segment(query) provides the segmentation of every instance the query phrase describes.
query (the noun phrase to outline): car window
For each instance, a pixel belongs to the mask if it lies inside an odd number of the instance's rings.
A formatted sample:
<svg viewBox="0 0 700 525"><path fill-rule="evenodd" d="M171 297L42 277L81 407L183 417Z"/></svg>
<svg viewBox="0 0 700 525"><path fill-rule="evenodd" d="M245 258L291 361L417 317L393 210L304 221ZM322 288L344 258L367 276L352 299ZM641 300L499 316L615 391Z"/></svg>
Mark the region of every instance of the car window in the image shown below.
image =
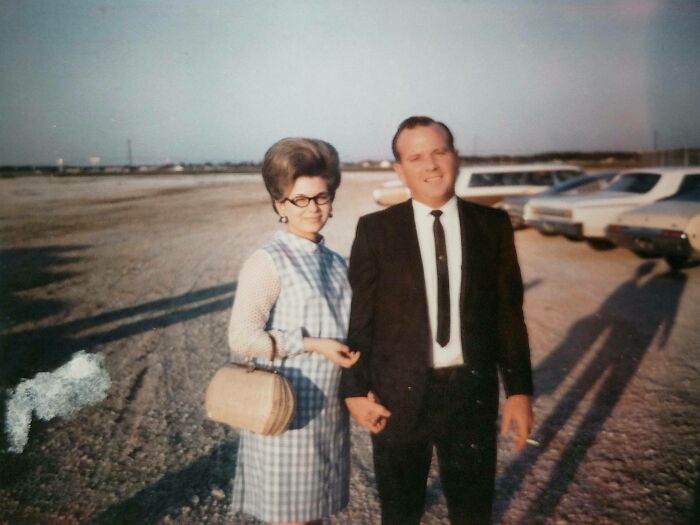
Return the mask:
<svg viewBox="0 0 700 525"><path fill-rule="evenodd" d="M474 173L470 180L469 186L476 187L499 186L518 184L517 182L513 182L514 178L512 173Z"/></svg>
<svg viewBox="0 0 700 525"><path fill-rule="evenodd" d="M479 173L474 173L470 179L469 184L470 187L478 187L491 186L493 185L492 178L493 174Z"/></svg>
<svg viewBox="0 0 700 525"><path fill-rule="evenodd" d="M700 174L695 174L684 177L678 192L671 198L672 200L683 201L700 202Z"/></svg>
<svg viewBox="0 0 700 525"><path fill-rule="evenodd" d="M554 183L552 172L545 171L535 172L526 171L526 172L479 173L474 173L471 177L469 183L469 187L506 186L520 186L525 185L550 186Z"/></svg>
<svg viewBox="0 0 700 525"><path fill-rule="evenodd" d="M599 180L595 179L587 182L583 184L578 185L564 192L565 194L570 195L574 195L585 194L594 192L599 191L603 188L603 183Z"/></svg>
<svg viewBox="0 0 700 525"><path fill-rule="evenodd" d="M592 182L596 180L592 176L583 175L559 183L552 188L556 193L565 192Z"/></svg>
<svg viewBox="0 0 700 525"><path fill-rule="evenodd" d="M522 171L491 173L473 173L467 186L471 187L514 186L531 185L548 187L560 182L573 180L582 176L582 172L573 170L563 170L559 171L543 170L538 171Z"/></svg>
<svg viewBox="0 0 700 525"><path fill-rule="evenodd" d="M506 186L521 185L525 183L524 174L517 172L510 172L501 174L500 181L500 185Z"/></svg>
<svg viewBox="0 0 700 525"><path fill-rule="evenodd" d="M578 171L565 170L556 172L555 178L561 182L568 181L582 176L582 173Z"/></svg>
<svg viewBox="0 0 700 525"><path fill-rule="evenodd" d="M627 192L641 194L646 193L654 187L660 178L661 175L649 173L630 173L621 176L613 183L607 187L607 191Z"/></svg>
<svg viewBox="0 0 700 525"><path fill-rule="evenodd" d="M522 174L526 184L538 186L550 186L554 184L553 176L553 172L541 171L539 172L530 172Z"/></svg>

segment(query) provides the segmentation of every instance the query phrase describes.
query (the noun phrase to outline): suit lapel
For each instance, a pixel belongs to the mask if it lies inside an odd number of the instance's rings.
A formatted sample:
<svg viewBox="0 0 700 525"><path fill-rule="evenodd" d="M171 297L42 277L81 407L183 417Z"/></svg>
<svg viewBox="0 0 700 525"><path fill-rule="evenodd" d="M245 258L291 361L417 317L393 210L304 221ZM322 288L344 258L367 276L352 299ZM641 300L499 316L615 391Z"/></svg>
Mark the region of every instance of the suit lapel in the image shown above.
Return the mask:
<svg viewBox="0 0 700 525"><path fill-rule="evenodd" d="M466 203L458 198L461 232L462 256L462 268L460 298L460 318L464 324L467 300L469 292L472 287L472 281L477 272L475 272L476 250L477 243L474 242L477 231L476 226Z"/></svg>
<svg viewBox="0 0 700 525"><path fill-rule="evenodd" d="M410 299L407 300L406 308L412 312L409 317L415 324L414 331L416 338L411 346L416 353L415 357L427 367L431 366L430 341L430 324L423 266L418 238L412 201L408 200L400 218L399 239L400 244L404 249L404 259L406 263L408 276L411 280L410 284L411 290Z"/></svg>
<svg viewBox="0 0 700 525"><path fill-rule="evenodd" d="M412 278L413 290L416 295L421 300L421 310L427 312L427 303L425 285L424 273L417 233L414 212L411 199L402 211L402 216L399 222L401 231L399 238L406 248L406 260L408 267L409 274Z"/></svg>

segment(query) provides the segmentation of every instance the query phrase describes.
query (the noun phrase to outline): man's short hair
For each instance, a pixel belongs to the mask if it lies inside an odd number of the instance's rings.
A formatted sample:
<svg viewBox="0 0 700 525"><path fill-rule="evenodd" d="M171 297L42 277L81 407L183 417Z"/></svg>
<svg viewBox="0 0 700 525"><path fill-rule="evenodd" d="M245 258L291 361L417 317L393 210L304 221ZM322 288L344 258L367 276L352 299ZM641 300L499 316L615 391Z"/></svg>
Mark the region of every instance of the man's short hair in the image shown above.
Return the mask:
<svg viewBox="0 0 700 525"><path fill-rule="evenodd" d="M404 120L399 126L392 140L392 151L396 161L400 161L400 156L397 149L397 141L399 136L404 129L413 129L417 127L427 127L433 125L437 125L444 129L447 135L449 149L454 152L454 138L450 129L444 123L435 120L427 116L411 116Z"/></svg>

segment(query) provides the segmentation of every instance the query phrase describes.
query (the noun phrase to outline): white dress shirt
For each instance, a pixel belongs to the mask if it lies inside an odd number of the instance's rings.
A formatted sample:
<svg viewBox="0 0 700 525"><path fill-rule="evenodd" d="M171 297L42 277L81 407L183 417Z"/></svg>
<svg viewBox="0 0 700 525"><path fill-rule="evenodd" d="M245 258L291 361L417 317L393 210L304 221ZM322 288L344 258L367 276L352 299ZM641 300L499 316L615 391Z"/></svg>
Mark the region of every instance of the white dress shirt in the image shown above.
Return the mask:
<svg viewBox="0 0 700 525"><path fill-rule="evenodd" d="M415 200L412 202L424 275L431 332L433 367L438 368L463 364L460 316L460 302L462 255L461 230L457 198L453 197L439 209L443 212L440 218L445 234L449 277L450 315L450 340L444 348L435 340L437 329L437 272L435 242L433 230L434 216L430 213L433 209Z"/></svg>

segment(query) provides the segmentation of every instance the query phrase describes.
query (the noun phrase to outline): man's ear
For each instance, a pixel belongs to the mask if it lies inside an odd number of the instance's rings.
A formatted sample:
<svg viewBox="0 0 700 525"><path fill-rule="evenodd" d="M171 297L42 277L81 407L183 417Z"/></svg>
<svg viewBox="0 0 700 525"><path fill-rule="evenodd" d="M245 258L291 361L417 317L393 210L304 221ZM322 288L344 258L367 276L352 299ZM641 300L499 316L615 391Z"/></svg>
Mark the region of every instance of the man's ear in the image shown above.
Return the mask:
<svg viewBox="0 0 700 525"><path fill-rule="evenodd" d="M399 161L397 161L393 163L393 169L397 175L400 181L406 186L406 182L403 171L403 167Z"/></svg>

